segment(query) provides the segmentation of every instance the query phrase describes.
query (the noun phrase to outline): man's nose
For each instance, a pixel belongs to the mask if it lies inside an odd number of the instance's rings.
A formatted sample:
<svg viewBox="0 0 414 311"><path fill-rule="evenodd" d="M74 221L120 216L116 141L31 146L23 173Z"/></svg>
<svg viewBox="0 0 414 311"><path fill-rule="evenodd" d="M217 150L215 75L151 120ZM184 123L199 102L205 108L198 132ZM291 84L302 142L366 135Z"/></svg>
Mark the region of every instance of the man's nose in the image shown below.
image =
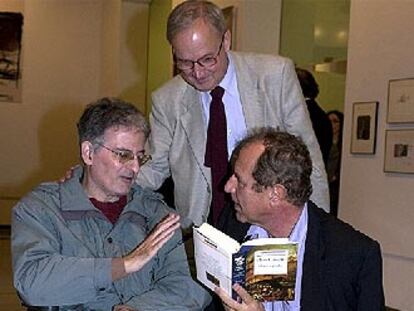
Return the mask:
<svg viewBox="0 0 414 311"><path fill-rule="evenodd" d="M128 163L131 170L136 174L138 174L140 167L140 165L137 157L136 157Z"/></svg>
<svg viewBox="0 0 414 311"><path fill-rule="evenodd" d="M194 66L193 70L193 74L196 79L198 79L203 76L204 72L204 67L197 63L195 63Z"/></svg>
<svg viewBox="0 0 414 311"><path fill-rule="evenodd" d="M225 185L224 189L226 193L233 193L235 190L235 188L237 181L234 175L234 174L230 176L230 177L227 181Z"/></svg>

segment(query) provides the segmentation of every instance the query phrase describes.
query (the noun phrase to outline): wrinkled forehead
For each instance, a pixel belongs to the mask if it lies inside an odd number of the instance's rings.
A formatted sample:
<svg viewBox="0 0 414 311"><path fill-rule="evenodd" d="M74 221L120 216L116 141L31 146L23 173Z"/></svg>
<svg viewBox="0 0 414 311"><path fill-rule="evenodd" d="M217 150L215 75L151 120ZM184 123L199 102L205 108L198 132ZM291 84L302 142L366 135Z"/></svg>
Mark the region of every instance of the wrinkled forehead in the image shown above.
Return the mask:
<svg viewBox="0 0 414 311"><path fill-rule="evenodd" d="M116 139L122 139L128 136L128 137L132 137L141 138L141 136L143 136L145 140L144 130L136 126L115 125L106 129L103 134L102 139L105 141Z"/></svg>
<svg viewBox="0 0 414 311"><path fill-rule="evenodd" d="M241 148L235 155L234 164L234 169L238 171L243 171L251 173L256 165L258 159L265 149L265 147L261 142L257 141L249 143Z"/></svg>
<svg viewBox="0 0 414 311"><path fill-rule="evenodd" d="M172 41L172 48L175 53L185 53L189 49L193 48L200 49L200 48L209 49L207 48L217 49L217 44L221 39L223 35L219 33L216 29L201 19L197 20L189 26L176 33Z"/></svg>

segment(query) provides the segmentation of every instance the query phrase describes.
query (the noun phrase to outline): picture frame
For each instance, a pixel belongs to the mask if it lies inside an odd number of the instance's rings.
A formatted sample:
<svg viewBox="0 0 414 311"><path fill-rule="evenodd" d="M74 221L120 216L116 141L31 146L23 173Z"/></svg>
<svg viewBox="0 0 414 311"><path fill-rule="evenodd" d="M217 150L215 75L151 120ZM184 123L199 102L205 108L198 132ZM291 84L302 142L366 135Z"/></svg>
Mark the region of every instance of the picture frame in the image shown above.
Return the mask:
<svg viewBox="0 0 414 311"><path fill-rule="evenodd" d="M12 102L17 103L22 101L22 55L22 37L24 18L22 13L16 12L0 12L0 91L0 102Z"/></svg>
<svg viewBox="0 0 414 311"><path fill-rule="evenodd" d="M389 81L388 91L387 123L407 123L414 122L414 78L406 78L404 79L395 79Z"/></svg>
<svg viewBox="0 0 414 311"><path fill-rule="evenodd" d="M384 168L384 172L397 173L414 173L414 129L397 129L395 130L386 130L385 137L385 145Z"/></svg>
<svg viewBox="0 0 414 311"><path fill-rule="evenodd" d="M351 146L351 154L375 154L376 139L377 119L378 102L373 101L371 102L359 102L353 103L352 125Z"/></svg>

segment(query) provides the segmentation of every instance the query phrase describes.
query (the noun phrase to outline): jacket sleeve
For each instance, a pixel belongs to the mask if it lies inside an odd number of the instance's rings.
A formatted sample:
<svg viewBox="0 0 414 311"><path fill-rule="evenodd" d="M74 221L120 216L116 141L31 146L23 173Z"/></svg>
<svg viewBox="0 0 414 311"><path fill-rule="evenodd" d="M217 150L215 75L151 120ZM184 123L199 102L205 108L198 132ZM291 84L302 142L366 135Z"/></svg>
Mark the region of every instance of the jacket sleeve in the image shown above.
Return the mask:
<svg viewBox="0 0 414 311"><path fill-rule="evenodd" d="M177 232L171 240L167 243L168 247L163 247L157 256L153 272L154 278L154 285L150 290L132 298L124 303L139 311L178 311L203 310L210 303L211 298L208 292L192 279L189 271L187 259L181 237L181 233Z"/></svg>
<svg viewBox="0 0 414 311"><path fill-rule="evenodd" d="M302 92L294 68L293 63L288 59L282 71L281 94L280 102L282 107L282 113L283 123L287 132L301 137L303 141L308 147L312 161L313 167L311 179L313 190L311 199L315 204L329 213L330 208L329 201L329 191L326 173L320 148L314 132ZM274 94L275 98L278 95Z"/></svg>
<svg viewBox="0 0 414 311"><path fill-rule="evenodd" d="M357 310L385 310L385 302L383 289L382 270L382 258L380 248L377 242L372 242L371 247L368 248L361 268L359 272L357 288L358 300L358 306Z"/></svg>
<svg viewBox="0 0 414 311"><path fill-rule="evenodd" d="M23 300L29 305L42 306L55 306L85 303L97 297L100 291L111 286L111 258L82 258L65 256L60 254L61 246L60 236L56 228L62 220L46 205L51 203L48 198L37 198L33 195L29 198L25 198L12 209L12 238L11 242L12 252L14 285Z"/></svg>

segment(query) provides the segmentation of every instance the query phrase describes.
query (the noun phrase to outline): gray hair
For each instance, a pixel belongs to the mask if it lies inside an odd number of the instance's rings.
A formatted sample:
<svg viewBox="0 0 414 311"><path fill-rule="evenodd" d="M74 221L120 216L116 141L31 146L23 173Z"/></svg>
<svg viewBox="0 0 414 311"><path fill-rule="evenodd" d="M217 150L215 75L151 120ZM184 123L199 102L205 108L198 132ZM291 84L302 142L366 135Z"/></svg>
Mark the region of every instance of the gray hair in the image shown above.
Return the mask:
<svg viewBox="0 0 414 311"><path fill-rule="evenodd" d="M92 143L102 142L101 141L106 130L112 127L118 127L122 126L127 127L134 127L143 132L146 138L149 137L150 129L145 117L136 107L129 103L117 98L111 98L105 97L89 104L84 111L77 125L79 140L79 144L85 141L89 141Z"/></svg>
<svg viewBox="0 0 414 311"><path fill-rule="evenodd" d="M227 25L222 10L216 5L211 2L203 0L188 0L175 7L168 17L167 28L167 38L170 43L171 44L176 34L186 29L192 25L195 20L201 18L215 29L219 35L223 35L227 29Z"/></svg>

